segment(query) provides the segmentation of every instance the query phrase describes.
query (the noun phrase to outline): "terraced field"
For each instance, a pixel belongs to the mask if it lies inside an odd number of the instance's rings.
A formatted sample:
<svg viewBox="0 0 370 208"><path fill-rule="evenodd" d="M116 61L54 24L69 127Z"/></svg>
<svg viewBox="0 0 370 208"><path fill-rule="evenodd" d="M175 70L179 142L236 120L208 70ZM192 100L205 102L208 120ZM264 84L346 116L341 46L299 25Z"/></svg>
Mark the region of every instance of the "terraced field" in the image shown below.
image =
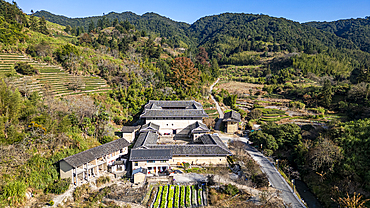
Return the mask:
<svg viewBox="0 0 370 208"><path fill-rule="evenodd" d="M16 87L21 91L28 93L35 91L43 93L44 89L48 88L50 92L56 96L75 95L88 93L93 92L105 92L110 90L110 88L107 84L105 80L99 77L89 76L76 76L66 73L60 66L50 65L43 63L39 63L19 54L0 54L0 77L4 77L6 73L10 72L15 63L20 62L26 62L34 66L34 68L38 69L40 73L39 75L29 76L23 76L12 77L9 83ZM68 86L72 84L78 82L81 87L77 90L70 89Z"/></svg>

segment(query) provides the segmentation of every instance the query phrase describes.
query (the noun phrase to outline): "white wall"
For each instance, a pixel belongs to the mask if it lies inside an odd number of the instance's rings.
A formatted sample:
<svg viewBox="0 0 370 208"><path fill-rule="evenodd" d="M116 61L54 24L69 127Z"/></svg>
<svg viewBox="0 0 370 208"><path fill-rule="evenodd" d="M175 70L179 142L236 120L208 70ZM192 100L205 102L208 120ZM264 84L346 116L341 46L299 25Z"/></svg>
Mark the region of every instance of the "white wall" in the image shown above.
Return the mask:
<svg viewBox="0 0 370 208"><path fill-rule="evenodd" d="M159 133L163 135L164 133L168 133L172 134L173 130L172 132L173 129L177 129L177 133L178 133L189 125L194 123L198 121L198 122L202 122L202 118L193 118L193 120L189 119L185 119L183 120L176 118L172 118L167 120L162 120L146 119L146 123L147 123L151 122L160 126Z"/></svg>

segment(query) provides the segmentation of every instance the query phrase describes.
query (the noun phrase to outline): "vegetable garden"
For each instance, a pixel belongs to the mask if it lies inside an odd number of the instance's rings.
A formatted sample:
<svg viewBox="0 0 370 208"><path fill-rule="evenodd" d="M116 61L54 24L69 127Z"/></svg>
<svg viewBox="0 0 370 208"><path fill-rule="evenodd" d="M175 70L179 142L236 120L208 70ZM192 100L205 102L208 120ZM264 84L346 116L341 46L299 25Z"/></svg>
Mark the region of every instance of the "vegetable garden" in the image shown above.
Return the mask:
<svg viewBox="0 0 370 208"><path fill-rule="evenodd" d="M207 205L207 199L206 188L205 186L191 185L187 186L175 185L166 185L164 186L160 186L157 188L152 189L152 190L148 204L148 207L153 208L182 208L199 207Z"/></svg>

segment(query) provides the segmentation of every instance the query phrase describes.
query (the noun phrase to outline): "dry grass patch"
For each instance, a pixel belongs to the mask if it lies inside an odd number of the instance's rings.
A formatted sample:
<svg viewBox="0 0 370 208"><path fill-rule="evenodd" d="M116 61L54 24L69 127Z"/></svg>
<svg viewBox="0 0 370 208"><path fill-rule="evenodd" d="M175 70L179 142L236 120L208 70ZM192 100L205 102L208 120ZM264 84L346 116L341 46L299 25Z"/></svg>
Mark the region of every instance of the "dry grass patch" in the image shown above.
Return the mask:
<svg viewBox="0 0 370 208"><path fill-rule="evenodd" d="M227 90L230 94L249 94L249 89L252 89L253 93L254 92L261 90L263 90L262 89L264 85L259 84L255 84L240 82L231 81L231 82L220 83L216 88L219 89L223 89Z"/></svg>

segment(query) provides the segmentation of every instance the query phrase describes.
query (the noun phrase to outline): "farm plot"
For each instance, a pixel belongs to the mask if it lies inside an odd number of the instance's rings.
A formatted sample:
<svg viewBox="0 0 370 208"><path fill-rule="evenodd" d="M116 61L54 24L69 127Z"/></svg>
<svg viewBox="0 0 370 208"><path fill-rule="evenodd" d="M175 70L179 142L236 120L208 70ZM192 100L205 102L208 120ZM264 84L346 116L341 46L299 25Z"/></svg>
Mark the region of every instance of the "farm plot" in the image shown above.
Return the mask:
<svg viewBox="0 0 370 208"><path fill-rule="evenodd" d="M204 186L193 185L189 186L173 185L167 185L163 186L159 186L158 188L153 188L150 194L150 198L148 202L148 207L153 208L182 208L199 207L207 205L206 194L206 187Z"/></svg>

